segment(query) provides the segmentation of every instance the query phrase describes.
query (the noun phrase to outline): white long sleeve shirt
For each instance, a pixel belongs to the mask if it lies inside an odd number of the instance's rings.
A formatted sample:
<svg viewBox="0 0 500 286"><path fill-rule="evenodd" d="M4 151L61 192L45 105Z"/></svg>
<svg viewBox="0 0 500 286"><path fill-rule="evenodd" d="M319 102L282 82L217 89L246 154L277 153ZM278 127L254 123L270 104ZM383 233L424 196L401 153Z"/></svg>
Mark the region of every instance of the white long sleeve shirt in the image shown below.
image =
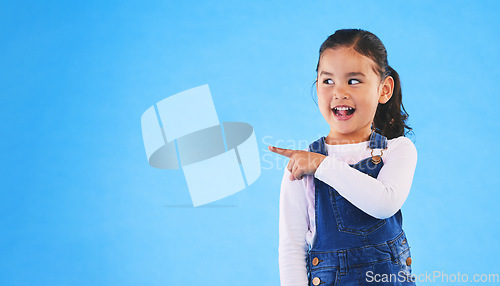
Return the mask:
<svg viewBox="0 0 500 286"><path fill-rule="evenodd" d="M390 217L400 209L408 196L412 182L417 160L417 152L412 140L402 136L387 141L387 150L383 151L382 159L384 164L377 178L373 178L349 166L371 156L368 141L352 144L333 145L325 144L328 156L321 163L314 174L316 178L331 186L350 202L368 214L376 218L382 219ZM289 180L290 172L285 168L280 191L279 240L279 263L281 286L308 286L306 263L306 257L308 249L312 245L315 233L315 189L313 175L306 176L301 180ZM375 149L374 155L379 155L380 150Z"/></svg>

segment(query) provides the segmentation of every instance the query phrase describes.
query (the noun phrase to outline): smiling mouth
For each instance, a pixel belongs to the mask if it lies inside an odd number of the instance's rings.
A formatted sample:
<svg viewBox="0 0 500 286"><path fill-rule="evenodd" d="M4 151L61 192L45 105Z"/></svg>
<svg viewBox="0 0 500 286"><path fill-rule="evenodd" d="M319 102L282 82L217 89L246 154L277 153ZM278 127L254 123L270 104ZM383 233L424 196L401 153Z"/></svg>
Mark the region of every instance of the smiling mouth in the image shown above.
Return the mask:
<svg viewBox="0 0 500 286"><path fill-rule="evenodd" d="M334 111L335 116L342 118L347 118L351 116L352 116L355 111L355 108L344 106L340 106L332 109L333 113Z"/></svg>

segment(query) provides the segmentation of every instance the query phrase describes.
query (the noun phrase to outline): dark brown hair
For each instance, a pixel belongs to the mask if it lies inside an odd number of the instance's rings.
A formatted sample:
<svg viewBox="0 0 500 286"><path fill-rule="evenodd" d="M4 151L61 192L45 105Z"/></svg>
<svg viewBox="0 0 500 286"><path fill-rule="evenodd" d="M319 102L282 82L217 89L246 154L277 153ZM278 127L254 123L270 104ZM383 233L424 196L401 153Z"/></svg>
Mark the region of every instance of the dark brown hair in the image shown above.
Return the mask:
<svg viewBox="0 0 500 286"><path fill-rule="evenodd" d="M328 37L322 44L319 51L319 57L316 69L318 73L319 63L323 52L327 49L334 49L340 47L351 47L360 54L372 59L376 65L377 72L380 76L382 81L389 75L394 79L394 88L392 96L384 105L379 102L372 127L377 132L385 136L390 139L405 135L413 129L406 124L407 119L409 115L404 108L402 101L402 94L400 81L398 73L394 69L388 65L387 54L385 47L379 38L372 33L361 29L340 29Z"/></svg>

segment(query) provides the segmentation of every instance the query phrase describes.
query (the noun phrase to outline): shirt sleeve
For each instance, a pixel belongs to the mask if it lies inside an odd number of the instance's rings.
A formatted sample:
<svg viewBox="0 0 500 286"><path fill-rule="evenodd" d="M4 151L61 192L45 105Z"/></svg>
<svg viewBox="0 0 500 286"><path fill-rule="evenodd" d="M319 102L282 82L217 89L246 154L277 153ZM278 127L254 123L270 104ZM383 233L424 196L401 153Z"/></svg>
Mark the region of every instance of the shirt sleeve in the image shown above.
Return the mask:
<svg viewBox="0 0 500 286"><path fill-rule="evenodd" d="M279 231L279 266L281 286L308 286L308 281L306 263L306 258L308 247L305 239L306 233L309 229L305 188L305 179L292 181L289 179L290 173L286 168L282 180L280 194Z"/></svg>
<svg viewBox="0 0 500 286"><path fill-rule="evenodd" d="M381 169L377 178L372 177L351 167L346 163L336 159L334 155L328 156L324 159L315 172L314 176L320 180L333 187L341 195L354 205L368 214L376 218L381 219L389 218L397 212L403 205L409 193L411 187L417 160L417 151L412 141L406 137L402 137L397 139L382 157L384 165Z"/></svg>

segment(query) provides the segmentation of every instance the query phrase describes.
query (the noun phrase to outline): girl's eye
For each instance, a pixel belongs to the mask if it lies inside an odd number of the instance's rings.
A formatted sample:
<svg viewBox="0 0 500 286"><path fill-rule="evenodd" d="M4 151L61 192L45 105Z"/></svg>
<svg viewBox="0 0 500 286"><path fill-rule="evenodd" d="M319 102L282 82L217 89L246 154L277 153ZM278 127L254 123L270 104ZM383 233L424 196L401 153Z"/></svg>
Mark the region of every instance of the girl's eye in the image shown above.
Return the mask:
<svg viewBox="0 0 500 286"><path fill-rule="evenodd" d="M349 82L349 84L357 84L361 83L359 80L355 79L350 79Z"/></svg>
<svg viewBox="0 0 500 286"><path fill-rule="evenodd" d="M333 84L333 80L329 79L325 79L323 82L323 83L328 84Z"/></svg>

